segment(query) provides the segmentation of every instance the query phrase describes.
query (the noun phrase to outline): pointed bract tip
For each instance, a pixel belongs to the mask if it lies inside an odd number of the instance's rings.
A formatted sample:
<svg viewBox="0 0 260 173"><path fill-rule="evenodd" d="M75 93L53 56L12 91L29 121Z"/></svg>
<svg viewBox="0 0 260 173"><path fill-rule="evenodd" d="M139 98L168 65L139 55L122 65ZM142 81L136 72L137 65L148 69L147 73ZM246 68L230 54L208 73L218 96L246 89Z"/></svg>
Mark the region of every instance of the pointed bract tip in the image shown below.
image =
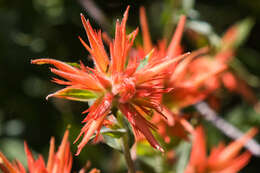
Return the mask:
<svg viewBox="0 0 260 173"><path fill-rule="evenodd" d="M27 156L32 154L31 153L31 152L28 145L26 141L24 141L24 149Z"/></svg>
<svg viewBox="0 0 260 173"><path fill-rule="evenodd" d="M76 156L78 156L80 153L82 149L83 148L79 148L78 146L78 149L75 155Z"/></svg>
<svg viewBox="0 0 260 173"><path fill-rule="evenodd" d="M51 94L47 95L45 99L48 100L49 100L49 98L54 96L54 94Z"/></svg>
<svg viewBox="0 0 260 173"><path fill-rule="evenodd" d="M144 6L140 6L139 11L142 12L140 11L145 12L145 7Z"/></svg>
<svg viewBox="0 0 260 173"><path fill-rule="evenodd" d="M64 141L68 141L69 135L69 130L67 129L66 128L63 138Z"/></svg>
<svg viewBox="0 0 260 173"><path fill-rule="evenodd" d="M156 144L156 149L164 153L165 152L163 148L161 146L157 145Z"/></svg>
<svg viewBox="0 0 260 173"><path fill-rule="evenodd" d="M80 13L81 20L85 28L85 24L90 22L89 21L89 20L85 18L84 14L82 13Z"/></svg>
<svg viewBox="0 0 260 173"><path fill-rule="evenodd" d="M42 59L37 59L31 60L31 64L35 64L39 65L46 64L52 64L50 63L54 60L47 58L40 58Z"/></svg>
<svg viewBox="0 0 260 173"><path fill-rule="evenodd" d="M82 19L86 20L84 15L85 14L81 13L80 14L81 19ZM87 19L87 21L88 21L88 20Z"/></svg>
<svg viewBox="0 0 260 173"><path fill-rule="evenodd" d="M130 5L128 5L125 11L124 16L125 18L126 14L127 16L130 8Z"/></svg>
<svg viewBox="0 0 260 173"><path fill-rule="evenodd" d="M35 60L31 60L30 63L33 64L41 64L41 63L40 59L33 59Z"/></svg>
<svg viewBox="0 0 260 173"><path fill-rule="evenodd" d="M24 141L24 146L28 147L27 143L28 142Z"/></svg>

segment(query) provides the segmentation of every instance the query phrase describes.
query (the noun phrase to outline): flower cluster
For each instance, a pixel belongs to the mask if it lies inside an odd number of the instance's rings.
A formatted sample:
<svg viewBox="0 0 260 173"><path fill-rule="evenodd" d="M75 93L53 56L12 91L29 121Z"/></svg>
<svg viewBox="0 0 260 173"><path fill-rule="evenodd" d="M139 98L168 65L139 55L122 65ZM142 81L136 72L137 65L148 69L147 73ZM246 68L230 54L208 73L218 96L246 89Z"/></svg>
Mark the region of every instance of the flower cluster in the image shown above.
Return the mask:
<svg viewBox="0 0 260 173"><path fill-rule="evenodd" d="M87 110L82 113L88 113L87 117L82 121L87 124L84 125L78 138L83 134L83 139L79 145L77 155L88 142L93 134L96 132L96 139L105 120L113 107L119 109L132 125L135 135L143 134L153 147L161 151L164 151L152 134L150 130L157 128L145 118L150 116L152 112L156 112L166 119L172 115L164 107L161 103L162 94L170 92L173 89L164 85L164 80L168 78L168 74L173 73L176 68L172 68L182 59L189 54L181 55L177 57L167 56L159 58L152 58L145 64L140 64L145 57L135 56L130 56L129 52L139 29L137 29L130 34L126 34L126 24L129 8L127 8L121 23L118 20L116 24L115 39L109 45L110 55L108 56L104 47L101 36L101 31L97 32L93 30L89 22L81 14L81 19L89 39L90 47L80 38L81 42L91 55L95 65L94 69L85 66L81 63L78 68L56 60L48 59L42 59L32 60L32 64L53 64L56 68L51 68L52 72L67 80L54 79L53 81L59 84L67 85L67 87L52 94L47 97L57 97L74 100L83 101L94 98L95 102Z"/></svg>
<svg viewBox="0 0 260 173"><path fill-rule="evenodd" d="M128 121L132 128L136 141L147 140L152 147L162 152L165 150L155 137L153 131L157 132L165 145L169 144L174 136L187 140L193 140L193 145L190 160L185 173L228 172L237 172L248 163L251 155L248 151L239 156L239 151L247 141L253 137L258 131L253 128L243 137L237 140L226 147L222 144L212 150L209 157L207 157L203 128L200 126L195 129L188 119L192 114L182 112L183 109L204 100L216 99L216 93L223 85L230 91L239 93L254 105L257 101L247 84L232 71L229 63L232 59L235 51L235 43L238 36L237 26L232 27L222 38L222 46L211 52L213 48L204 47L189 53L183 53L185 49L181 43L182 36L185 30L186 16L181 16L169 44L163 39L156 44L152 43L145 11L142 6L140 10L140 20L143 44L134 47L134 41L138 33L138 28L130 33L126 33L126 23L128 18L129 6L125 11L122 21L117 20L114 40L106 38L107 48L103 41L104 36L100 30L94 30L88 20L81 14L81 19L88 38L88 44L79 36L80 41L89 53L94 63L94 68L86 66L82 63L67 63L52 59L35 59L30 62L34 64L52 64L50 71L59 77L53 78L53 82L66 87L47 96L47 98L54 97L83 102L91 102L89 108L82 113L87 116L82 121L84 125L75 142L81 138L76 155L79 155L82 150L91 139L97 140L101 134L101 128L108 124L113 126L115 124L120 126L121 116ZM54 152L54 139L51 139L49 157L46 167L42 156L35 160L25 142L25 149L28 160L29 172L49 173L54 172L70 172L72 161L68 140L68 132L66 132L57 153ZM4 172L25 173L25 169L18 160L12 165L1 152L0 169ZM174 152L166 150L166 155ZM115 121L109 121L112 115ZM95 168L91 173L99 172Z"/></svg>
<svg viewBox="0 0 260 173"><path fill-rule="evenodd" d="M240 170L248 163L251 156L251 153L247 151L240 155L239 156L239 152L243 146L250 139L257 134L257 129L253 128L247 132L244 136L240 138L226 146L222 142L216 147L212 149L209 156L207 156L205 137L204 131L202 125L196 128L194 136L192 149L189 163L186 168L185 173L201 173L212 172L216 173L229 172L237 172Z"/></svg>
<svg viewBox="0 0 260 173"><path fill-rule="evenodd" d="M24 142L25 151L27 158L28 167L29 173L70 173L72 168L72 155L70 151L70 145L68 139L69 133L68 129L64 135L61 143L56 153L55 150L55 139L52 137L50 141L50 144L48 160L46 164L45 163L42 155L39 155L37 160L34 158L26 142ZM0 170L4 173L26 173L26 170L24 166L17 160L16 160L12 163L5 157L3 153L0 152ZM94 169L89 172L90 173L99 173L98 169ZM86 171L82 168L79 173L83 173Z"/></svg>

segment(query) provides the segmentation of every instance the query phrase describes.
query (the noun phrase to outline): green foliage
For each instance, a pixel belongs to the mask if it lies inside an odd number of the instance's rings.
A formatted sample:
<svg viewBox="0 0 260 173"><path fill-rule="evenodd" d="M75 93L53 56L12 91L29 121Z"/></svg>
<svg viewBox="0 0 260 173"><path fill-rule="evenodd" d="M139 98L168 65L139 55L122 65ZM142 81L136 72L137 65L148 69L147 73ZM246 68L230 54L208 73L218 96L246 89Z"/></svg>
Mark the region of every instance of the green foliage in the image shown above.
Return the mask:
<svg viewBox="0 0 260 173"><path fill-rule="evenodd" d="M63 90L62 90L56 94L55 95L55 96L62 97L77 101L87 102L91 100L95 99L99 96L93 92L92 92L88 90L82 89L77 89L67 88Z"/></svg>
<svg viewBox="0 0 260 173"><path fill-rule="evenodd" d="M234 47L237 48L245 42L248 38L253 26L254 26L254 20L250 18L247 18L243 20L237 23L237 24L234 26L238 28L238 36L234 44Z"/></svg>
<svg viewBox="0 0 260 173"><path fill-rule="evenodd" d="M186 141L182 142L178 147L177 146L176 153L178 157L178 160L176 164L176 171L177 173L181 172L185 172L184 171L188 163L190 154L191 146L192 145L188 142L184 142Z"/></svg>

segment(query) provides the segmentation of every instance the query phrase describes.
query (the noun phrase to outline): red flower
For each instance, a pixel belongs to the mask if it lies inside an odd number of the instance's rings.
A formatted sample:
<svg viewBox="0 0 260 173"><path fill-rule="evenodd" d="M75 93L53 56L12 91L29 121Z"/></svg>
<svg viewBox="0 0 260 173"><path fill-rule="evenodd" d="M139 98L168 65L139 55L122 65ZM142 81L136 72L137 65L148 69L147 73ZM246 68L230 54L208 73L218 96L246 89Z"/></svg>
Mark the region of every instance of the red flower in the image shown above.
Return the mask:
<svg viewBox="0 0 260 173"><path fill-rule="evenodd" d="M216 147L212 149L210 154L207 158L206 148L205 135L202 126L196 128L194 136L192 149L189 163L186 168L185 173L205 173L209 172L220 173L235 173L242 169L249 161L251 154L247 151L239 155L239 152L245 143L256 134L258 130L254 128L250 130L242 137L233 142L226 146L222 142Z"/></svg>
<svg viewBox="0 0 260 173"><path fill-rule="evenodd" d="M97 137L105 119L110 112L112 107L117 107L125 116L131 124L136 135L140 133L144 135L151 145L156 149L163 150L155 139L150 130L155 129L154 125L147 121L145 117L149 116L153 111L158 112L165 116L161 102L162 93L168 92L172 89L163 87L163 79L167 78L168 70L174 66L179 60L185 57L184 55L179 57L174 58L165 57L161 59L157 59L141 64L140 62L142 58L129 56L128 55L138 31L138 29L127 35L126 32L126 24L129 8L127 8L121 23L118 20L116 24L115 39L109 44L110 52L110 56L106 52L101 37L101 32L93 30L89 22L81 15L82 22L86 31L90 43L90 47L80 38L81 42L91 55L95 65L95 69L90 68L85 66L81 63L79 67L73 67L65 63L56 60L48 59L43 59L33 60L32 63L37 64L53 64L57 69L51 68L52 72L66 80L54 79L54 82L67 86L66 88L58 91L48 96L51 96L81 101L86 101L93 98L95 101L91 107L83 113L88 113L87 117L83 120L85 124L80 133L76 141L83 135L83 139L78 146L77 156L88 142L91 136L96 132Z"/></svg>
<svg viewBox="0 0 260 173"><path fill-rule="evenodd" d="M213 75L205 81L202 86L208 88L208 93L212 93L221 87L222 83L229 91L237 93L243 96L245 100L252 104L257 104L258 102L256 97L249 85L239 76L235 72L233 67L229 68L230 66L230 62L234 59L235 55L236 49L245 35L242 28L244 28L245 24L248 25L247 21L242 22L232 26L225 32L220 42L216 53L212 55L208 54L209 55L202 56L196 59L189 65L191 70L198 74L208 73L208 72L216 70L219 68L219 72L217 72L217 75ZM217 106L211 105L215 108Z"/></svg>
<svg viewBox="0 0 260 173"><path fill-rule="evenodd" d="M193 52L185 59L179 62L175 66L174 71L170 71L167 80L164 81L164 86L167 88L174 88L172 91L163 95L163 103L168 107L164 109L169 109L170 115L167 122L155 113L151 121L158 125L158 130L161 136L163 136L165 141L169 142L172 135L181 137L185 139L188 133L193 131L192 127L185 118L179 116L179 113L182 108L189 106L198 102L206 98L208 94L212 92L212 86L206 86L209 78L213 78L219 73L225 69L225 66L221 66L213 62L206 65L207 69L203 68L203 69L193 66L193 62L201 59L194 59L203 54L208 53L208 48L203 48ZM149 57L149 61L152 61L160 59L166 56L171 59L174 59L181 54L182 51L181 40L185 25L186 18L185 16L181 16L171 40L168 46L166 45L165 41L160 41L157 46L152 45L144 7L140 7L140 20L142 32L143 40L143 47L139 47L138 52L140 54L146 54L149 52L153 51L152 55Z"/></svg>
<svg viewBox="0 0 260 173"><path fill-rule="evenodd" d="M55 149L54 138L51 138L50 144L49 155L47 164L46 166L43 158L40 154L37 160L35 160L33 156L26 143L27 142L24 143L26 155L27 155L28 168L30 173L69 173L71 172L72 162L72 156L70 150L70 145L68 141L68 136L69 132L67 130L65 133L62 141L57 152L55 154ZM5 173L26 173L26 171L22 164L17 160L16 161L12 163L8 161L6 157L0 152L0 170L1 170Z"/></svg>
<svg viewBox="0 0 260 173"><path fill-rule="evenodd" d="M174 58L182 54L182 47L180 43L181 41L182 36L186 20L186 16L183 15L181 16L175 31L169 44L167 48L166 43L164 39L158 42L158 45L156 46L153 45L151 40L145 11L144 7L140 7L140 22L142 31L143 43L143 47L139 47L139 53L144 52L144 54L148 54L153 49L155 49L152 55L149 60L158 59L160 59L167 56L169 58Z"/></svg>
<svg viewBox="0 0 260 173"><path fill-rule="evenodd" d="M221 48L218 54L216 55L216 59L223 63L227 64L231 62L235 56L235 52L238 45L241 40L240 36L244 34L240 31L242 27L243 23L241 24L236 24L230 27L225 33L222 38L221 43ZM230 91L235 92L242 95L248 102L252 104L256 104L258 102L256 97L252 90L246 82L232 71L233 70L229 70L222 75L220 79L223 83L226 88Z"/></svg>
<svg viewBox="0 0 260 173"><path fill-rule="evenodd" d="M175 86L175 92L170 93L170 95L166 97L172 103L168 106L173 110L179 110L182 108L189 106L198 102L206 98L217 89L220 88L220 84L218 82L219 75L228 67L224 64L218 62L218 61L214 60L207 56L201 56L199 55L204 54L209 50L207 48L203 48L192 53L189 59L188 58L181 62L177 68L176 73L172 74L171 78L168 83L169 87L171 86ZM193 59L198 56L199 56L197 59Z"/></svg>

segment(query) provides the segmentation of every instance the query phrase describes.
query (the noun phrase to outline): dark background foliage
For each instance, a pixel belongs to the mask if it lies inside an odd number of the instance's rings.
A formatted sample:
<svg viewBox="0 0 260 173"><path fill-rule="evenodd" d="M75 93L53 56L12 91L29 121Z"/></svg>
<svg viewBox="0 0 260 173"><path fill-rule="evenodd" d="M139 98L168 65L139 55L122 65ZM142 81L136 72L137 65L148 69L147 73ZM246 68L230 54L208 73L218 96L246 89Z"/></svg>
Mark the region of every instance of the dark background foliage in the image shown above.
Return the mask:
<svg viewBox="0 0 260 173"><path fill-rule="evenodd" d="M153 41L163 37L163 25L168 25L167 21L177 7L180 0L149 1L145 0L102 0L94 2L104 15L104 21L103 25L83 6L78 1L70 0L0 0L0 108L0 149L10 159L17 158L25 161L22 141L26 140L30 147L37 153L43 153L46 158L51 135L55 137L58 145L66 128L70 125L70 136L71 142L75 139L81 128L80 121L84 118L80 113L87 108L87 104L78 103L64 100L55 99L45 100L46 95L62 87L50 82L52 75L46 66L37 66L29 64L31 59L48 57L70 62L77 62L81 60L86 64L92 65L87 52L78 40L77 36L86 37L78 14L83 13L89 19L95 28L101 28L111 34L114 27L115 19L121 17L127 5L131 4L130 17L128 24L131 29L135 28L138 24L139 7L143 5L147 8ZM260 45L258 41L260 37L260 0L235 0L231 1L221 0L216 1L200 0L194 4L192 11L196 18L211 26L213 31L221 35L229 26L242 19L249 17L254 18L255 24L249 37L246 42L238 51L238 57L246 69L256 77L260 77ZM239 96L231 95L230 104L221 111L228 120L242 129L251 125L260 125L260 116L246 103ZM78 170L89 158L93 165L107 172L113 163L113 158L120 157L104 144L86 147L79 157L74 157L75 164L74 169ZM210 137L213 141L217 141L224 136L208 124ZM258 172L257 163L259 159L255 158L243 172ZM257 84L253 88L259 99L260 91ZM75 154L76 145L72 145L72 150ZM122 167L122 163L118 163L119 167ZM191 4L191 0L185 0ZM176 12L186 12L180 10Z"/></svg>

